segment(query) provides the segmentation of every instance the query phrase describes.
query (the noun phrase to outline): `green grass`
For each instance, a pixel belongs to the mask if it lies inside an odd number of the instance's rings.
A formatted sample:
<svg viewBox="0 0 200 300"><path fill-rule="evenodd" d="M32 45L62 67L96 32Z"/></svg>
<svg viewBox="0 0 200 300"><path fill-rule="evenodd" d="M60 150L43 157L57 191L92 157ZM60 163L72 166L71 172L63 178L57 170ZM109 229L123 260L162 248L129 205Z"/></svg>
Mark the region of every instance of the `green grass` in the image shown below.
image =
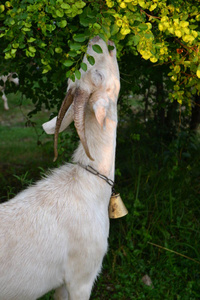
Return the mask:
<svg viewBox="0 0 200 300"><path fill-rule="evenodd" d="M48 120L50 113L44 111L34 116L30 121L26 115L34 108L30 100L24 99L19 93L15 95L13 94L8 95L8 101L10 109L8 112L3 109L3 103L0 102L0 150L0 180L2 184L1 191L1 199L4 200L12 196L21 189L18 181L12 174L16 174L21 177L28 169L27 180L33 177L38 178L39 176L39 168L42 167L47 168L48 166L52 166L53 149L52 138L43 133L42 127L42 123ZM11 190L13 192L7 192Z"/></svg>
<svg viewBox="0 0 200 300"><path fill-rule="evenodd" d="M109 242L109 250L104 260L102 272L94 286L91 299L98 300L116 299L120 300L139 299L152 300L157 299L176 300L195 300L200 299L200 143L199 136L185 132L179 133L178 137L168 140L158 137L151 124L140 124L139 122L129 121L127 126L119 126L116 167L116 174L117 191L121 193L122 198L130 212L126 217L115 220L111 220ZM12 113L12 100L15 106L18 99L9 99L10 111L7 118L1 126L0 132L1 164L0 186L2 201L7 195L11 196L30 182L38 178L41 171L40 167L45 169L52 165L52 139L47 139L46 135L40 136L41 146L37 145L38 136L42 122L48 119L49 114L43 112L35 118L37 135L34 128L25 127L20 112ZM147 274L151 277L153 286L149 287L143 284L142 277ZM69 139L65 146L72 153L71 135L67 135ZM42 300L53 299L53 292L41 298ZM1 110L0 115L5 113Z"/></svg>

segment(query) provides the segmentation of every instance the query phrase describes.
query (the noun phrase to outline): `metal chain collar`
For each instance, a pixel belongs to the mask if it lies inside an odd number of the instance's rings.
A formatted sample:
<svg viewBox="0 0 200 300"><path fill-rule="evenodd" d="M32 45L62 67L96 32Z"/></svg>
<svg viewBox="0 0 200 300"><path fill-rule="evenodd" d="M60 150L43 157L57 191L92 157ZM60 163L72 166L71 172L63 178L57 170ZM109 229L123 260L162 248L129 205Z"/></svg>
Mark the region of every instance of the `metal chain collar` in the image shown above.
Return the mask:
<svg viewBox="0 0 200 300"><path fill-rule="evenodd" d="M86 166L82 164L79 162L76 164L78 165L87 171L93 174L94 175L95 175L104 180L112 187L112 193L115 194L115 192L114 185L115 185L114 181L110 179L104 175L100 173L92 167L90 165L86 165Z"/></svg>

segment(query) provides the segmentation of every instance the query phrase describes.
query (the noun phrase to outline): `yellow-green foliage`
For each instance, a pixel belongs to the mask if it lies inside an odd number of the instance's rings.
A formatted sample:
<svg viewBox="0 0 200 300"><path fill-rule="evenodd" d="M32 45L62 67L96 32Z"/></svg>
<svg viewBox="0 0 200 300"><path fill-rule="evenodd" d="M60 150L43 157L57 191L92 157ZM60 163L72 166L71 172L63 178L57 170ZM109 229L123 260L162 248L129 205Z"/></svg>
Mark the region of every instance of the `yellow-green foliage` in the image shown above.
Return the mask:
<svg viewBox="0 0 200 300"><path fill-rule="evenodd" d="M66 75L73 80L80 75L78 71L82 57L86 50L88 41L92 36L99 35L105 40L111 39L115 41L121 56L127 51L140 55L142 59L149 60L154 64L169 64L171 70L169 75L175 86L174 91L171 95L172 100L176 99L180 104L187 99L186 103L190 106L191 95L200 92L200 55L199 51L200 43L200 2L179 0L173 1L161 0L101 0L97 1L83 0L42 0L38 1L28 0L12 0L3 2L0 6L0 49L6 60L15 59L22 59L22 56L33 58L37 58L37 63L42 69L45 74L53 68L60 67L65 71ZM91 57L87 57L90 63L92 61Z"/></svg>
<svg viewBox="0 0 200 300"><path fill-rule="evenodd" d="M118 0L116 1L106 0L107 7L111 9L115 24L119 29L117 34L118 40L122 40L126 37L129 47L136 50L144 60L149 60L153 63L161 64L165 63L170 65L171 72L168 74L173 82L175 82L174 91L171 95L172 100L176 99L181 105L184 99L187 99L187 104L190 105L191 93L200 93L200 55L199 51L200 43L200 33L199 29L200 11L200 6L199 1L165 1L151 0L147 1L141 0ZM189 90L184 88L189 86Z"/></svg>

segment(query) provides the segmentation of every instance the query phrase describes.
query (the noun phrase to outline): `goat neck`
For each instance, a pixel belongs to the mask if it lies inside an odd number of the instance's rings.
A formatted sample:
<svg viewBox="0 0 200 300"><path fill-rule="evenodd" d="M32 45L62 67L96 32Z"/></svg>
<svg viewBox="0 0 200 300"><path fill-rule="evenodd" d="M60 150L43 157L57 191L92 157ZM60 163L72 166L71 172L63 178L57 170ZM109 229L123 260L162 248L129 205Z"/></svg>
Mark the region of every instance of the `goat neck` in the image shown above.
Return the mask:
<svg viewBox="0 0 200 300"><path fill-rule="evenodd" d="M73 156L73 162L79 162L83 164L91 166L97 170L102 174L108 177L114 181L115 156L116 142L117 115L117 105L112 102L108 110L107 116L104 122L103 129L97 121L94 113L90 111L88 107L86 108L85 129L88 146L91 152L92 157L94 157L94 161L91 161L86 154L81 142L78 147Z"/></svg>

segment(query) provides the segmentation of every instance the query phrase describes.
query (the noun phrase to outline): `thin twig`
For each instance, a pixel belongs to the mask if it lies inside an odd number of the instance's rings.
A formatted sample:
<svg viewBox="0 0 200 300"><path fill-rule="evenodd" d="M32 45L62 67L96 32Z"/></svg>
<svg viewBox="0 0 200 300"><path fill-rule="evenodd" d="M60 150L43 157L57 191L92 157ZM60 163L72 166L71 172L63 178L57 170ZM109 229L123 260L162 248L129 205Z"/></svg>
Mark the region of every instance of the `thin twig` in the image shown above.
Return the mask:
<svg viewBox="0 0 200 300"><path fill-rule="evenodd" d="M147 242L147 243L162 249L178 255L193 261L197 263L198 264L200 264L200 261L198 261L185 255L175 251L162 246L156 244L151 242Z"/></svg>
<svg viewBox="0 0 200 300"><path fill-rule="evenodd" d="M148 18L149 18L162 19L159 17L153 16L149 14L142 9L140 9L140 13L141 12L145 13Z"/></svg>
<svg viewBox="0 0 200 300"><path fill-rule="evenodd" d="M129 84L132 84L132 82L126 80L121 77L120 78L121 80Z"/></svg>

